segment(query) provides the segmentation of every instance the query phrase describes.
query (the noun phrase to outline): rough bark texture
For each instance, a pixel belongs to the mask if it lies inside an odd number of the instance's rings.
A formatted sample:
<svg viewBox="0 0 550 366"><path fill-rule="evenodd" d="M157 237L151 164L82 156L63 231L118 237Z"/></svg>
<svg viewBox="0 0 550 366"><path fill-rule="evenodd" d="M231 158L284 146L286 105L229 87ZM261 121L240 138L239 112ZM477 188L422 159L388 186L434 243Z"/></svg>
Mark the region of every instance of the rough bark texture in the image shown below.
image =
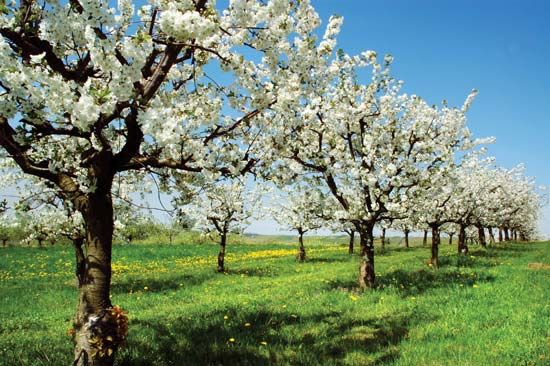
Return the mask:
<svg viewBox="0 0 550 366"><path fill-rule="evenodd" d="M83 366L109 366L113 365L115 354L121 341L117 327L111 316L110 310L112 306L110 300L111 264L111 257L113 226L113 210L109 187L107 191L98 189L99 192L90 194L83 212L87 233L85 246L86 252L82 250L82 241L75 242L79 299L74 323L75 349L75 358L74 365Z"/></svg>
<svg viewBox="0 0 550 366"><path fill-rule="evenodd" d="M373 229L374 225L365 225L358 230L360 234L360 243L361 249L360 254L361 258L359 276L359 286L362 288L374 288L375 284L374 250L374 240Z"/></svg>
<svg viewBox="0 0 550 366"><path fill-rule="evenodd" d="M478 236L479 244L483 247L485 248L487 243L486 242L485 230L484 229L482 226L478 226Z"/></svg>
<svg viewBox="0 0 550 366"><path fill-rule="evenodd" d="M354 230L350 230L352 231L348 232L349 237L349 241L348 252L349 254L353 254L354 252L355 233L355 231Z"/></svg>
<svg viewBox="0 0 550 366"><path fill-rule="evenodd" d="M404 232L405 238L405 247L408 248L409 248L409 230L405 230Z"/></svg>
<svg viewBox="0 0 550 366"><path fill-rule="evenodd" d="M306 252L303 240L304 231L300 230L299 231L299 250L297 256L297 260L300 262L304 262L306 258Z"/></svg>
<svg viewBox="0 0 550 366"><path fill-rule="evenodd" d="M224 263L226 248L227 237L227 233L223 233L221 234L220 243L220 250L218 256L217 267L217 271L221 273L225 271Z"/></svg>
<svg viewBox="0 0 550 366"><path fill-rule="evenodd" d="M430 263L435 269L439 268L438 253L439 246L440 242L440 235L439 226L437 225L433 225L431 227L432 231L432 235L431 256Z"/></svg>
<svg viewBox="0 0 550 366"><path fill-rule="evenodd" d="M424 230L423 241L423 246L426 246L427 244L427 239L428 231L426 230Z"/></svg>
<svg viewBox="0 0 550 366"><path fill-rule="evenodd" d="M466 229L465 225L460 225L458 240L458 254L462 254L466 255L468 252L468 247L466 244L466 234L465 229Z"/></svg>

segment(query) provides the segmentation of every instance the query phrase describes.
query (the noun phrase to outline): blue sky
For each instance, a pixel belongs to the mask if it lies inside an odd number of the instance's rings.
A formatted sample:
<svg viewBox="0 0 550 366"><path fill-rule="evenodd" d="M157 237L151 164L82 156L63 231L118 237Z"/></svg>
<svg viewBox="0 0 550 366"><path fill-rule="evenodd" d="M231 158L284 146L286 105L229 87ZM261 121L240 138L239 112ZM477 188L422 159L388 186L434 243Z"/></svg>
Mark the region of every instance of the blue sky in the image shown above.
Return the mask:
<svg viewBox="0 0 550 366"><path fill-rule="evenodd" d="M403 0L381 1L359 0L311 0L323 20L323 28L331 14L344 16L344 23L339 39L339 46L352 55L371 48L381 54L389 53L394 56L393 75L405 82L404 91L420 95L430 103L437 104L446 99L450 105L461 105L473 87L480 92L468 114L470 128L475 136L496 136L496 143L489 147L489 154L495 156L500 165L508 168L524 162L529 176L535 176L538 184L550 186L550 66L550 1L540 0L511 1L507 0L460 0ZM550 237L550 210L547 206L540 226L543 233ZM255 223L248 231L275 232L269 223Z"/></svg>

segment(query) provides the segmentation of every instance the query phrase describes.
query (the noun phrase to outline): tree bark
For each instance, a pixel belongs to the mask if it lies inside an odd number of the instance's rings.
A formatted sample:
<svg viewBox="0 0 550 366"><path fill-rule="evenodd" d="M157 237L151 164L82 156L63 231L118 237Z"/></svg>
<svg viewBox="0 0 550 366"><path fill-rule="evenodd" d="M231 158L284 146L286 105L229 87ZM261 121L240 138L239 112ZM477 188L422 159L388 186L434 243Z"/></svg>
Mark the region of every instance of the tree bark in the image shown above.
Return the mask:
<svg viewBox="0 0 550 366"><path fill-rule="evenodd" d="M433 268L439 268L438 253L439 246L440 242L440 235L439 226L435 224L431 225L432 233L432 234L431 257L430 262Z"/></svg>
<svg viewBox="0 0 550 366"><path fill-rule="evenodd" d="M499 228L498 231L498 241L501 242L503 241L503 232L502 228Z"/></svg>
<svg viewBox="0 0 550 366"><path fill-rule="evenodd" d="M119 323L113 314L110 299L111 267L111 260L113 225L113 210L109 187L102 190L98 188L96 192L89 194L82 210L87 232L85 245L86 253L82 249L82 243L81 239L74 241L76 253L78 287L79 299L74 323L75 353L74 365L81 366L109 366L113 365L116 352L120 345L126 340L127 324Z"/></svg>
<svg viewBox="0 0 550 366"><path fill-rule="evenodd" d="M384 228L382 228L381 239L381 248L383 252L385 249L385 243L386 229Z"/></svg>
<svg viewBox="0 0 550 366"><path fill-rule="evenodd" d="M484 248L486 248L486 239L485 232L484 228L480 225L476 228L478 228L478 236L479 244Z"/></svg>
<svg viewBox="0 0 550 366"><path fill-rule="evenodd" d="M468 252L468 247L466 243L466 234L465 229L466 229L465 225L460 225L458 240L458 254L462 254L466 255Z"/></svg>
<svg viewBox="0 0 550 366"><path fill-rule="evenodd" d="M424 230L423 241L423 246L426 246L427 244L427 239L428 231L426 230Z"/></svg>
<svg viewBox="0 0 550 366"><path fill-rule="evenodd" d="M492 245L493 244L495 243L495 239L493 229L494 228L490 227L488 228L489 236L489 241Z"/></svg>
<svg viewBox="0 0 550 366"><path fill-rule="evenodd" d="M300 230L298 230L299 234L299 250L297 256L297 260L300 262L304 262L306 258L306 252L303 240L304 231Z"/></svg>
<svg viewBox="0 0 550 366"><path fill-rule="evenodd" d="M453 244L453 235L455 234L451 233L449 235L449 240L448 244L451 245Z"/></svg>
<svg viewBox="0 0 550 366"><path fill-rule="evenodd" d="M517 234L517 230L514 230L513 233L513 239L516 243L517 242L517 238L518 238Z"/></svg>
<svg viewBox="0 0 550 366"><path fill-rule="evenodd" d="M349 237L349 241L348 252L350 255L354 253L354 248L355 234L355 230L350 230L348 233Z"/></svg>
<svg viewBox="0 0 550 366"><path fill-rule="evenodd" d="M506 242L510 241L509 231L507 227L505 227L504 230L504 239Z"/></svg>
<svg viewBox="0 0 550 366"><path fill-rule="evenodd" d="M374 249L374 237L373 233L374 225L369 223L361 225L358 229L360 236L360 254L361 258L359 274L359 286L364 289L368 287L372 289L375 285Z"/></svg>
<svg viewBox="0 0 550 366"><path fill-rule="evenodd" d="M221 272L220 273L225 271L224 263L226 248L227 235L226 231L221 233L220 247L217 264L217 272Z"/></svg>
<svg viewBox="0 0 550 366"><path fill-rule="evenodd" d="M409 230L405 230L404 232L405 238L405 247L408 248L409 248Z"/></svg>

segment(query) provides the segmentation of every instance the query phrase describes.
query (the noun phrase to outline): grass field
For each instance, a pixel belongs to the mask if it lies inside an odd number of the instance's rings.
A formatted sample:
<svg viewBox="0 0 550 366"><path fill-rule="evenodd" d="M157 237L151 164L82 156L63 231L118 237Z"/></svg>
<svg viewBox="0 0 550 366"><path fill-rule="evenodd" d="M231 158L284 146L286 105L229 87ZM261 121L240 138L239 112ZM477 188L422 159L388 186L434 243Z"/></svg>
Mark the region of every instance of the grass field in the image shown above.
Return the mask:
<svg viewBox="0 0 550 366"><path fill-rule="evenodd" d="M117 357L118 365L445 365L550 365L550 243L496 245L484 251L474 246L469 257L456 257L454 246L442 245L441 269L436 271L426 266L430 249L421 247L406 249L393 245L376 259L379 289L358 293L355 283L359 257L348 255L345 244L327 245L323 239L307 243L309 260L301 265L295 262L296 245L264 243L228 246L227 274L215 273L216 245L149 245L114 246L113 304L119 304L129 312L130 332L127 346ZM75 281L73 277L73 252L69 246L56 246L45 248L0 248L0 365L71 365L72 343L67 333L76 304Z"/></svg>

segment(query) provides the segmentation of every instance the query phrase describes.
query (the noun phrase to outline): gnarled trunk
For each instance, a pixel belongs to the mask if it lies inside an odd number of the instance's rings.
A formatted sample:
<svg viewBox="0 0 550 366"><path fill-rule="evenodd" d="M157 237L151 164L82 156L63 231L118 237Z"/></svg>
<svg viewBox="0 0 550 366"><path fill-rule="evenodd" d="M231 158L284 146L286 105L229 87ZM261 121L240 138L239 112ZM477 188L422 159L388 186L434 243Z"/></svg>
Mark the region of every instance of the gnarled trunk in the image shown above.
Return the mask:
<svg viewBox="0 0 550 366"><path fill-rule="evenodd" d="M468 252L468 247L466 243L466 234L465 229L466 229L465 225L460 225L458 240L458 254L462 254L466 255Z"/></svg>
<svg viewBox="0 0 550 366"><path fill-rule="evenodd" d="M217 272L221 272L220 273L225 271L224 263L226 248L227 237L227 233L225 232L221 233L220 242L220 248L218 256L217 265Z"/></svg>
<svg viewBox="0 0 550 366"><path fill-rule="evenodd" d="M361 246L360 254L361 258L359 274L359 286L362 288L374 288L375 284L374 250L374 237L373 232L374 224L363 224L358 229L360 236L360 248Z"/></svg>
<svg viewBox="0 0 550 366"><path fill-rule="evenodd" d="M349 254L353 254L354 252L354 246L355 234L355 230L350 230L348 233L349 237L349 241L348 252Z"/></svg>
<svg viewBox="0 0 550 366"><path fill-rule="evenodd" d="M303 240L303 236L305 232L302 230L298 230L299 234L299 249L296 259L300 262L304 262L306 258L306 252Z"/></svg>
<svg viewBox="0 0 550 366"><path fill-rule="evenodd" d="M75 240L79 300L74 323L75 357L74 365L83 366L111 366L114 362L114 357L120 345L125 341L127 330L127 324L123 315L113 310L110 300L111 266L111 259L113 228L113 207L109 190L97 190L103 193L95 193L89 194L82 212L87 230L85 252L82 249L82 240Z"/></svg>
<svg viewBox="0 0 550 366"><path fill-rule="evenodd" d="M430 263L435 269L439 268L438 253L439 246L440 242L440 235L439 226L435 224L431 226L432 231L432 235L431 256Z"/></svg>
<svg viewBox="0 0 550 366"><path fill-rule="evenodd" d="M483 247L485 248L486 246L486 238L484 228L480 225L476 228L478 228L478 236L479 244Z"/></svg>
<svg viewBox="0 0 550 366"><path fill-rule="evenodd" d="M409 248L409 230L405 230L404 232L405 238L405 247L408 248Z"/></svg>

